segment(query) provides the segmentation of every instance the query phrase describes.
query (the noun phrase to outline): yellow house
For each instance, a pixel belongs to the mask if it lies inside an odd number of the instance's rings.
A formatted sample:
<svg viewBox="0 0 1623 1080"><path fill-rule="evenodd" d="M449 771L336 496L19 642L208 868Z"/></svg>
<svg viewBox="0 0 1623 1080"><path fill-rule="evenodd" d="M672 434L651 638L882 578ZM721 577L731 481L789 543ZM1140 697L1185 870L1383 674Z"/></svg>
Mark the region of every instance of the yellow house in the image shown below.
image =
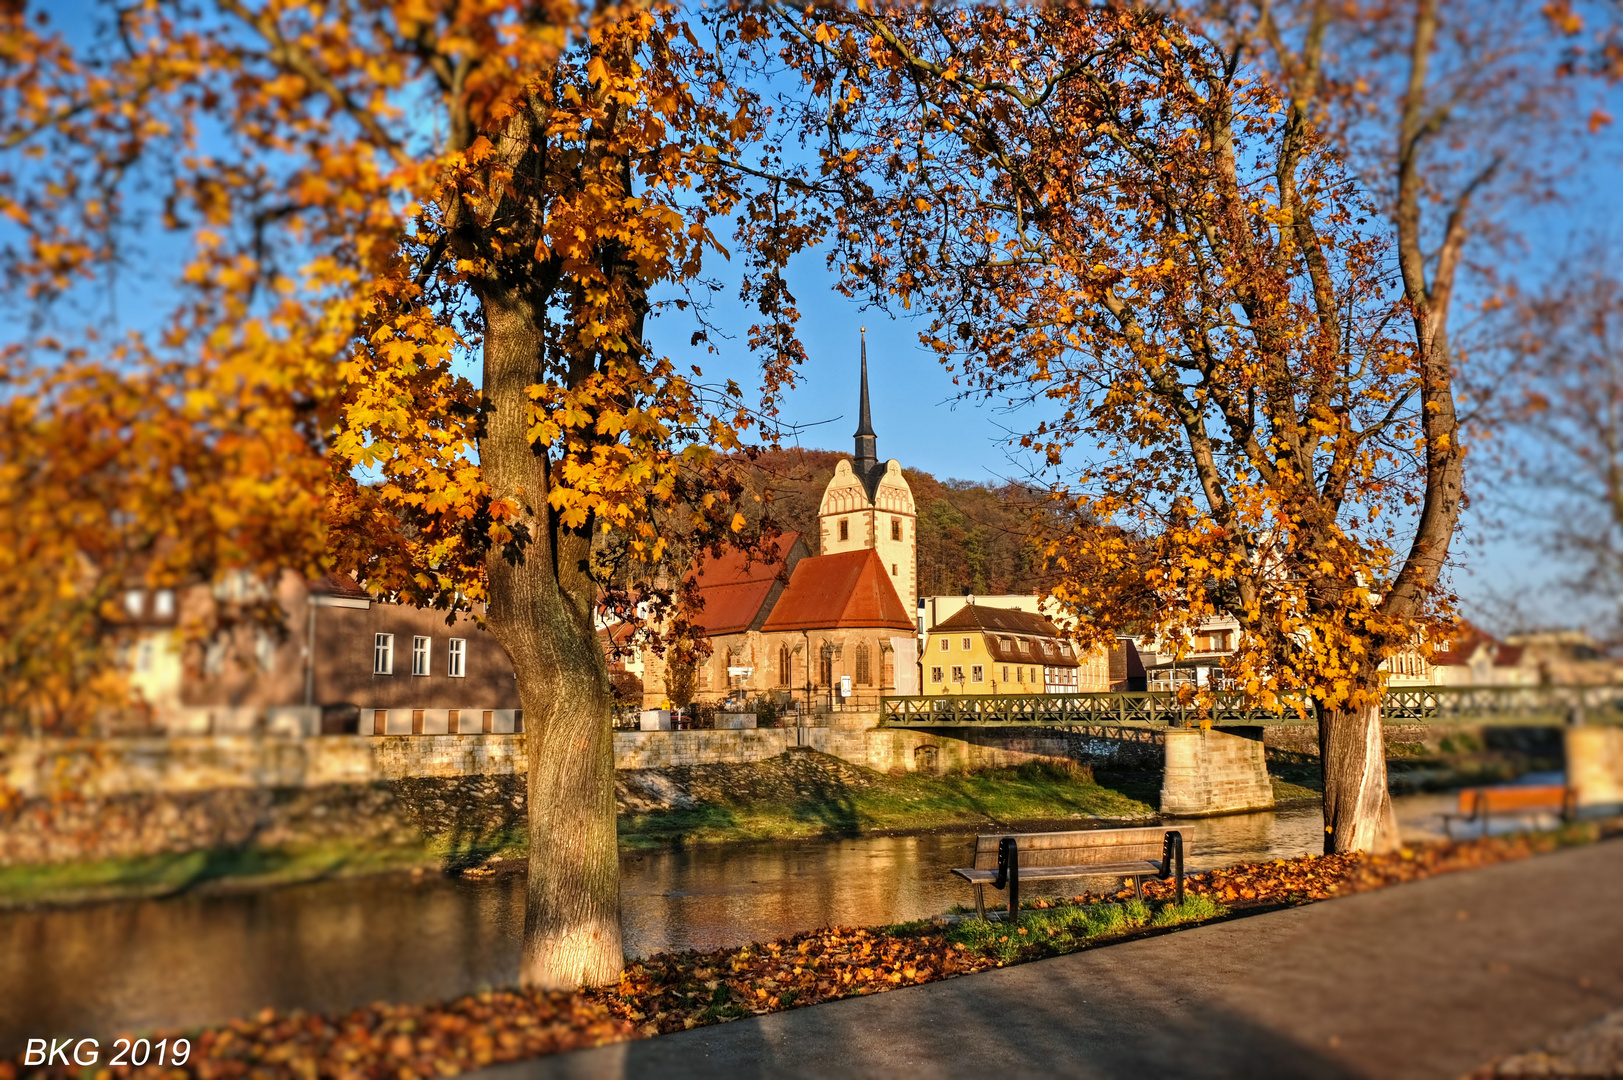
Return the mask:
<svg viewBox="0 0 1623 1080"><path fill-rule="evenodd" d="M1074 644L1062 637L1052 622L1033 612L969 604L929 629L922 658L924 694L985 694L1079 693L1108 688L1108 659L1101 654L1099 662L1085 667ZM1090 684L1102 680L1101 687Z"/></svg>

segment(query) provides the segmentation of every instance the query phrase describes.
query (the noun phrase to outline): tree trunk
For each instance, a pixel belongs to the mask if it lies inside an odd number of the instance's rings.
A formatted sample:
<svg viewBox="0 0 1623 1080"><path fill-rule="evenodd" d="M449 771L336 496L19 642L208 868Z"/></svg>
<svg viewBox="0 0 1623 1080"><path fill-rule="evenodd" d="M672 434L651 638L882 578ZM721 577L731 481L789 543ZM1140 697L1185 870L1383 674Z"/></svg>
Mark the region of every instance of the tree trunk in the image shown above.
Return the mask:
<svg viewBox="0 0 1623 1080"><path fill-rule="evenodd" d="M534 306L522 298L483 296L486 327L484 346L485 428L479 442L482 469L494 499L513 499L522 508L514 524L517 543L493 547L488 558L489 590L488 625L509 654L516 673L526 736L528 771L529 874L520 983L529 986L563 990L615 981L623 966L619 908L610 682L593 623L594 588L583 564L590 538L553 525L546 454L528 441L529 385L536 381L543 347Z"/></svg>
<svg viewBox="0 0 1623 1080"><path fill-rule="evenodd" d="M1358 709L1320 709L1319 742L1324 789L1325 854L1356 851L1383 852L1397 849L1400 841L1387 783L1379 697L1374 704Z"/></svg>

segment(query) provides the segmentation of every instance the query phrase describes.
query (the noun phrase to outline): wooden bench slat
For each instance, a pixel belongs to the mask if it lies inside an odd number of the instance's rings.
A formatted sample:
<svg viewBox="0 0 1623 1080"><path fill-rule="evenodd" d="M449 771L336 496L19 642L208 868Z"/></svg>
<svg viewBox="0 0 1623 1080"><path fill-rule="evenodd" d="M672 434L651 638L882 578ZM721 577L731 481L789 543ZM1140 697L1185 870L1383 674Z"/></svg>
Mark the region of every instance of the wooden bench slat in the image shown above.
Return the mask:
<svg viewBox="0 0 1623 1080"><path fill-rule="evenodd" d="M1162 873L1159 861L1144 860L1112 864L1083 864L1077 865L1028 868L1022 863L1020 870L1021 881L1097 876L1150 876ZM966 868L953 870L953 873L971 882L990 882L996 879L996 870Z"/></svg>
<svg viewBox="0 0 1623 1080"><path fill-rule="evenodd" d="M1027 867L1064 866L1143 859L1157 859L1161 856L1166 828L1153 826L1025 834L1013 833L984 834L977 837L974 865L976 869L996 869L999 841L1011 835L1019 844L1022 873Z"/></svg>
<svg viewBox="0 0 1623 1080"><path fill-rule="evenodd" d="M1489 811L1547 809L1559 810L1564 808L1568 799L1568 789L1561 785L1528 785L1524 786L1467 788L1460 791L1458 805L1461 813L1473 813L1480 803L1484 803Z"/></svg>

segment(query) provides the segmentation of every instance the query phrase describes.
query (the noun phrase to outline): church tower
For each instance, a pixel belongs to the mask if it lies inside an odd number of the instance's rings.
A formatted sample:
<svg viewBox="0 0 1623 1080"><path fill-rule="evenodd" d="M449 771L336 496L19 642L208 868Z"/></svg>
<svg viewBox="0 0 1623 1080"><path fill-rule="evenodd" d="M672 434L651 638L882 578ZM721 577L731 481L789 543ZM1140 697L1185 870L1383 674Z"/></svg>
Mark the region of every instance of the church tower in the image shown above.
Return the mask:
<svg viewBox="0 0 1623 1080"><path fill-rule="evenodd" d="M824 493L819 511L820 529L819 555L862 549L876 549L894 587L910 615L917 607L916 526L917 514L913 495L897 460L879 461L871 417L864 329L862 341L858 428L855 433L855 458L841 459Z"/></svg>

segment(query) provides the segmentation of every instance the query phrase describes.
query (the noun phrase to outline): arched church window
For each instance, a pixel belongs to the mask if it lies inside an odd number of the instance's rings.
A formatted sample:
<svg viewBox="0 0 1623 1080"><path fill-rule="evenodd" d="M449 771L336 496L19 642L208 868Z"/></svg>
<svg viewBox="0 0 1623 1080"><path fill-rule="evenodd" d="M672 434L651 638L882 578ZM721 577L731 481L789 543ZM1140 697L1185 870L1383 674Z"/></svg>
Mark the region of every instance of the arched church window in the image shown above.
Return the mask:
<svg viewBox="0 0 1623 1080"><path fill-rule="evenodd" d="M872 683L869 646L865 643L859 643L856 648L855 661L856 673L856 684L869 687Z"/></svg>
<svg viewBox="0 0 1623 1080"><path fill-rule="evenodd" d="M790 686L792 679L792 662L790 650L787 645L781 645L778 656L778 683L782 686Z"/></svg>

